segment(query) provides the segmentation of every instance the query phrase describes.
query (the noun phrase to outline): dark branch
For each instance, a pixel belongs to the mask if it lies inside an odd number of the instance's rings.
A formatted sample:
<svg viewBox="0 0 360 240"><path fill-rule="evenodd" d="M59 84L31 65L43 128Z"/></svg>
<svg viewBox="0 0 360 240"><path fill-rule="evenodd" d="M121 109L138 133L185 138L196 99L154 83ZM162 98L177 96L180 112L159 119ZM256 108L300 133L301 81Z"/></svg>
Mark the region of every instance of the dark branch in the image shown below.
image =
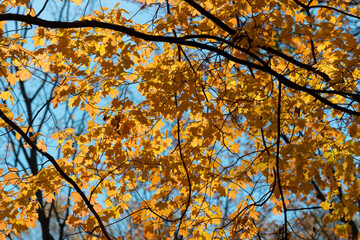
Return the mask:
<svg viewBox="0 0 360 240"><path fill-rule="evenodd" d="M195 1L191 0L183 0L186 2L201 13L201 14L205 16L214 22L214 23L227 32L231 35L235 35L236 33L236 31L228 26L219 19L213 15L208 11L206 10L197 3Z"/></svg>
<svg viewBox="0 0 360 240"><path fill-rule="evenodd" d="M75 182L75 181L68 176L61 168L56 161L53 156L52 156L48 153L43 151L39 148L37 146L26 134L22 129L13 122L0 110L0 118L4 120L8 125L18 133L21 135L21 136L30 147L38 152L49 160L53 165L57 171L62 177L65 181L67 181L70 185L74 187L77 192L81 197L89 209L94 215L98 222L103 233L106 237L106 238L110 240L112 239L108 232L107 231L100 217L90 202L80 188Z"/></svg>
<svg viewBox="0 0 360 240"><path fill-rule="evenodd" d="M308 93L309 94L326 105L345 113L352 115L360 116L360 112L359 112L343 107L331 102L327 99L318 94L315 90L301 86L291 81L281 74L275 71L268 66L261 65L240 59L221 49L206 44L193 41L186 41L184 37L174 37L154 35L138 32L132 28L105 22L93 21L86 20L82 21L67 22L51 21L45 20L35 17L16 14L0 14L0 21L5 21L9 20L25 22L25 23L37 25L43 27L63 29L68 28L83 28L87 27L108 29L124 33L130 36L142 39L147 41L162 42L180 44L185 46L189 46L214 52L232 61L248 67L268 73L277 78L281 83L290 88Z"/></svg>

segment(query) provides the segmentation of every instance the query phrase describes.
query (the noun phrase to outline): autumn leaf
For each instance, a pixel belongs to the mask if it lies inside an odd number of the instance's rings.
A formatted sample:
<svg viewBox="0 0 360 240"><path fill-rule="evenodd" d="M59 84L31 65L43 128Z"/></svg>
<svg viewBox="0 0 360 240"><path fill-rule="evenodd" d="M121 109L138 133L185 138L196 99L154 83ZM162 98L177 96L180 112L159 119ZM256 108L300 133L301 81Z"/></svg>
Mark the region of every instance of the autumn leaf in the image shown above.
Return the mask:
<svg viewBox="0 0 360 240"><path fill-rule="evenodd" d="M16 236L23 239L35 237L29 228L37 227L44 239L66 238L137 239L252 239L261 236L275 236L282 239L300 238L305 239L324 238L359 239L359 205L359 120L360 112L359 81L360 77L358 25L359 5L345 0L321 2L253 0L160 1L144 0L131 1L127 4L104 2L99 7L80 0L46 2L34 7L28 0L4 1L0 5L0 138L2 151L0 172L3 181L0 185L0 238Z"/></svg>
<svg viewBox="0 0 360 240"><path fill-rule="evenodd" d="M5 175L3 178L3 180L6 185L9 184L15 184L17 183L19 179L18 175L14 172L10 172L6 174Z"/></svg>

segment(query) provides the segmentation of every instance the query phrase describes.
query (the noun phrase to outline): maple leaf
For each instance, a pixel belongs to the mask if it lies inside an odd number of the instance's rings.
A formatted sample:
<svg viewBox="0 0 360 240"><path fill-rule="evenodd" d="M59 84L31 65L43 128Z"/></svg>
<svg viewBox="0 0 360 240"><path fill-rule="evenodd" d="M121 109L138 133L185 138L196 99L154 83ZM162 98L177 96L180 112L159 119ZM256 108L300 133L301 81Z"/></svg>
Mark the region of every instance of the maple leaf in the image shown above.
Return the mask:
<svg viewBox="0 0 360 240"><path fill-rule="evenodd" d="M360 114L359 81L360 77L358 28L355 21L359 18L358 5L345 0L321 2L254 0L159 1L138 0L139 5L104 4L91 12L87 3L80 0L59 1L60 10L51 15L47 0L41 8L33 8L28 0L0 2L0 101L0 138L3 155L0 213L0 237L16 235L23 239L28 229L40 223L43 239L52 239L59 233L61 238L76 234L81 238L124 239L202 239L219 238L250 239L267 234L288 240L295 235L305 239L335 237L345 239L359 238L358 204L360 183L358 158L360 154L358 127ZM133 16L120 7L139 10ZM19 22L14 29L11 21Z"/></svg>

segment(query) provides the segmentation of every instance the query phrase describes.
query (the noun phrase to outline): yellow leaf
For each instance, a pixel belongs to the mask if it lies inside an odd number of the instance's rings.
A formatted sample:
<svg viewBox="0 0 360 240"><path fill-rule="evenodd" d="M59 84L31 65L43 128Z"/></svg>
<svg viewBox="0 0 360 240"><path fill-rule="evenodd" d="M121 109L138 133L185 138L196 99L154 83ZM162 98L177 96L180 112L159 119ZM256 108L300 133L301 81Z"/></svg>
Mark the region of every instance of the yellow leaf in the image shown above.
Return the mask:
<svg viewBox="0 0 360 240"><path fill-rule="evenodd" d="M5 101L9 99L11 99L12 102L13 98L10 92L8 91L3 91L5 92L1 92L0 95L0 99L3 99Z"/></svg>
<svg viewBox="0 0 360 240"><path fill-rule="evenodd" d="M55 197L53 193L50 193L44 196L46 202L51 203L54 199L55 201Z"/></svg>
<svg viewBox="0 0 360 240"><path fill-rule="evenodd" d="M43 46L45 44L45 40L42 36L36 35L34 35L32 39L33 39L35 48L37 46Z"/></svg>
<svg viewBox="0 0 360 240"><path fill-rule="evenodd" d="M42 150L44 152L48 151L47 150L47 147L43 140L39 140L37 144L38 148Z"/></svg>
<svg viewBox="0 0 360 240"><path fill-rule="evenodd" d="M321 203L320 206L325 210L329 210L331 206L331 204L329 202L325 201Z"/></svg>
<svg viewBox="0 0 360 240"><path fill-rule="evenodd" d="M23 81L27 79L29 80L31 78L31 74L29 70L25 69L23 69L19 71L18 70L17 74L19 77L19 79Z"/></svg>
<svg viewBox="0 0 360 240"><path fill-rule="evenodd" d="M18 78L15 74L8 74L7 79L8 83L9 82L13 87L19 79Z"/></svg>
<svg viewBox="0 0 360 240"><path fill-rule="evenodd" d="M297 14L296 13L295 20L301 23L303 23L306 17L307 16L303 13L301 12Z"/></svg>
<svg viewBox="0 0 360 240"><path fill-rule="evenodd" d="M29 7L26 12L25 15L29 15L34 17L35 16L36 16L35 10L31 7Z"/></svg>
<svg viewBox="0 0 360 240"><path fill-rule="evenodd" d="M80 6L82 4L82 0L71 0L78 6Z"/></svg>
<svg viewBox="0 0 360 240"><path fill-rule="evenodd" d="M110 97L113 98L115 98L118 94L119 96L119 94L118 90L114 88L115 89L113 89L110 91L109 92Z"/></svg>
<svg viewBox="0 0 360 240"><path fill-rule="evenodd" d="M228 195L230 197L228 198L235 199L236 198L237 192L238 191L233 190L229 191Z"/></svg>
<svg viewBox="0 0 360 240"><path fill-rule="evenodd" d="M4 180L2 180L6 183L4 184L16 184L19 179L18 175L14 172L10 172L8 173L4 176Z"/></svg>

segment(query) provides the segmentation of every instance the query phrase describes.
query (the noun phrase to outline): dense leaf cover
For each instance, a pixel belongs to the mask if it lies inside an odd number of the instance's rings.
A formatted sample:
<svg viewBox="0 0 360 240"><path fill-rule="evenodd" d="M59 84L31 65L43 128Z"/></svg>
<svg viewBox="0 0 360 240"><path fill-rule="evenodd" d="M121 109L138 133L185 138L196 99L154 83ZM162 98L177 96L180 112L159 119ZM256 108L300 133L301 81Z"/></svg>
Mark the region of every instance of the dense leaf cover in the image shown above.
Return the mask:
<svg viewBox="0 0 360 240"><path fill-rule="evenodd" d="M84 239L325 239L358 239L360 192L359 145L360 97L359 93L360 63L359 31L357 23L360 18L359 1L353 0L137 0L137 16L127 15L126 5L117 4L112 8L103 7L74 21L48 19L45 14L49 0L36 12L28 0L1 0L0 5L0 118L2 150L0 197L0 239L15 236L22 237L27 228L41 228L43 239ZM141 15L151 16L148 21L136 21L132 18ZM84 6L89 3L75 0L69 6ZM41 92L45 96L34 105L33 99ZM42 127L47 121L54 122L49 128ZM9 31L16 21L16 32Z"/></svg>

